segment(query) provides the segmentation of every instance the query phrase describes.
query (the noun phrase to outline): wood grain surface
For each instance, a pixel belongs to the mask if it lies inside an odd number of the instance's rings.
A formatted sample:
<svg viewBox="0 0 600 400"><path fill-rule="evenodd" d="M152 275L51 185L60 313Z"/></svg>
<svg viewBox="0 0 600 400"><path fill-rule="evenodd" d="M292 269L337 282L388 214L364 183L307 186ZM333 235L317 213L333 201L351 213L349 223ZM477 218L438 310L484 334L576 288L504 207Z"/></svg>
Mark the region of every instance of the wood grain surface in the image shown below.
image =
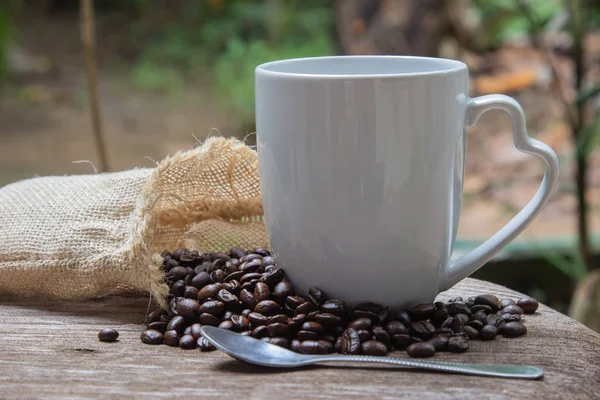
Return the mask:
<svg viewBox="0 0 600 400"><path fill-rule="evenodd" d="M466 354L439 353L432 359L473 363L509 363L535 365L545 369L545 378L537 381L474 377L442 373L422 372L393 367L360 367L356 365L328 367L310 367L297 370L274 370L241 363L220 352L202 353L198 350L182 350L165 346L144 345L139 339L148 303L148 298L132 297L115 297L83 302L50 302L39 300L0 299L0 397L4 399L56 398L64 399L87 398L228 398L251 399L384 399L407 398L430 399L600 399L600 336L581 324L545 306L541 306L536 314L525 316L528 335L514 339L499 338L491 342L474 341ZM441 300L458 295L467 296L488 292L504 297L519 298L520 294L500 286L472 279L466 279L454 288L440 295ZM97 331L107 327L117 328L121 339L114 343L102 343L97 340ZM398 357L406 357L405 353L397 353Z"/></svg>

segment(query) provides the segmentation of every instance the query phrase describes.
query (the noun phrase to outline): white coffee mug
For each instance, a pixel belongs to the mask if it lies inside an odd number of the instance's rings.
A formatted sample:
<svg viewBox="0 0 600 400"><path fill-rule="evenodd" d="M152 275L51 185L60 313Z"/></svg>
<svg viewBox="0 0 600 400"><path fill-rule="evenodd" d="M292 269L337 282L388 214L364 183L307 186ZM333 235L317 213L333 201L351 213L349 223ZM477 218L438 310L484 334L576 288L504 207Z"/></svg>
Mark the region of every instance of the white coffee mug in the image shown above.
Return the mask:
<svg viewBox="0 0 600 400"><path fill-rule="evenodd" d="M433 301L436 295L473 273L518 235L542 211L557 183L559 170L557 157L550 147L527 136L524 112L516 100L503 95L489 95L470 99L467 94L468 68L464 63L449 59L399 56L334 56L282 60L259 65L255 71L256 122L260 180L265 219L272 249L277 260L299 292L304 293L312 286L319 287L326 295L352 304L369 301L388 305L394 309ZM473 251L454 262L450 260L461 209L467 132L484 112L493 109L506 110L512 119L514 143L518 150L540 157L547 166L541 186L529 204L498 232Z"/></svg>

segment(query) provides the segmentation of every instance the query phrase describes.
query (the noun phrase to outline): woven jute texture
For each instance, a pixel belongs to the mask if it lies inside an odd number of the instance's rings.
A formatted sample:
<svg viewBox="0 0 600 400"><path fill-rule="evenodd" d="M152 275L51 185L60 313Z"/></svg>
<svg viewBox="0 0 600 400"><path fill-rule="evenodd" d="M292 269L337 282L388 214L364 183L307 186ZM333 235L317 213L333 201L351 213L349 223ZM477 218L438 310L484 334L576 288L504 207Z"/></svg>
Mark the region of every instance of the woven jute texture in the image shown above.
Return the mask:
<svg viewBox="0 0 600 400"><path fill-rule="evenodd" d="M161 161L156 168L135 169L119 172L88 175L40 177L13 183L0 189L0 294L67 299L93 298L113 294L150 293L163 304L167 290L160 267L160 254L163 250L184 247L201 251L223 251L235 246L269 248L268 236L263 222L256 152L238 140L213 136L194 149L176 154Z"/></svg>

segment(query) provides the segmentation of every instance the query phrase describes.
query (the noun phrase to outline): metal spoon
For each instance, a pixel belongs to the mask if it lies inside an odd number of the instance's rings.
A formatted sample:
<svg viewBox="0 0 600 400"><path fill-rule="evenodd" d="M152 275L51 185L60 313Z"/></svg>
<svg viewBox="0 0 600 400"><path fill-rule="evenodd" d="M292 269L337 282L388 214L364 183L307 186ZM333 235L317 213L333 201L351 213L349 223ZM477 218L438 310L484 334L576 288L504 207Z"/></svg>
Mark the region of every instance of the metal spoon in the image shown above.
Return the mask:
<svg viewBox="0 0 600 400"><path fill-rule="evenodd" d="M201 332L205 339L218 349L237 359L250 363L269 367L288 368L299 367L324 362L352 362L383 363L423 369L462 374L511 378L532 379L540 379L543 375L543 370L537 367L530 366L479 364L466 364L447 362L415 360L393 357L360 356L344 355L307 355L299 354L254 338L211 326L202 326Z"/></svg>

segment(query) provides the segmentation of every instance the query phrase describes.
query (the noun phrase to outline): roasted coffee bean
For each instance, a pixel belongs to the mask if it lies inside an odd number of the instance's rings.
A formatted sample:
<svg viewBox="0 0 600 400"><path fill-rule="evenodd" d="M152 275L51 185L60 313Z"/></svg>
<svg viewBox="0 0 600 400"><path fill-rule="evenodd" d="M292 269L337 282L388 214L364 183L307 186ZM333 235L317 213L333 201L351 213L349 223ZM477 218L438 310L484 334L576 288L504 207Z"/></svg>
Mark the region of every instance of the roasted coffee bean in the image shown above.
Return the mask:
<svg viewBox="0 0 600 400"><path fill-rule="evenodd" d="M241 316L242 315L248 318L249 314L253 311L249 309L245 309L241 312Z"/></svg>
<svg viewBox="0 0 600 400"><path fill-rule="evenodd" d="M477 320L470 320L467 325L471 327L477 329L475 330L480 330L484 325L481 321Z"/></svg>
<svg viewBox="0 0 600 400"><path fill-rule="evenodd" d="M398 321L391 321L385 325L385 330L386 330L388 334L393 335L398 334L402 334L406 333L406 328L404 324L402 322Z"/></svg>
<svg viewBox="0 0 600 400"><path fill-rule="evenodd" d="M403 350L407 348L411 341L411 339L410 335L404 334L395 334L393 335L392 336L392 342L395 348L399 350Z"/></svg>
<svg viewBox="0 0 600 400"><path fill-rule="evenodd" d="M339 336L334 343L334 349L337 353L341 353L341 348L342 338L343 337Z"/></svg>
<svg viewBox="0 0 600 400"><path fill-rule="evenodd" d="M322 305L323 300L323 296L324 297L321 290L315 287L311 287L308 292L308 299L318 306Z"/></svg>
<svg viewBox="0 0 600 400"><path fill-rule="evenodd" d="M175 282L169 291L170 294L175 297L182 297L184 293L186 285L184 281L185 280L180 280L176 282Z"/></svg>
<svg viewBox="0 0 600 400"><path fill-rule="evenodd" d="M250 324L248 318L245 317L241 315L234 315L231 317L231 321L233 324L234 330L238 331L243 331L248 329Z"/></svg>
<svg viewBox="0 0 600 400"><path fill-rule="evenodd" d="M251 331L244 331L239 333L241 334L239 335L246 336L251 336Z"/></svg>
<svg viewBox="0 0 600 400"><path fill-rule="evenodd" d="M245 289L251 292L253 292L256 284L257 283L260 281L257 279L253 279L249 281L247 281L243 284L241 285L242 289Z"/></svg>
<svg viewBox="0 0 600 400"><path fill-rule="evenodd" d="M264 257L269 256L272 254L267 250L262 248L257 248L253 250L253 253L258 254Z"/></svg>
<svg viewBox="0 0 600 400"><path fill-rule="evenodd" d="M252 330L252 336L259 339L265 337L269 336L269 332L267 326L265 325L260 325L262 326L258 326Z"/></svg>
<svg viewBox="0 0 600 400"><path fill-rule="evenodd" d="M448 340L448 351L456 353L459 353L467 351L469 347L469 342L465 338L459 337L450 337Z"/></svg>
<svg viewBox="0 0 600 400"><path fill-rule="evenodd" d="M265 337L261 339L261 340L274 345L285 348L289 348L289 340L283 337L274 337L268 338L270 337Z"/></svg>
<svg viewBox="0 0 600 400"><path fill-rule="evenodd" d="M235 313L227 309L221 318L223 320L230 320L233 315L235 315Z"/></svg>
<svg viewBox="0 0 600 400"><path fill-rule="evenodd" d="M268 324L278 323L282 323L287 324L289 319L287 315L283 314L279 314L275 315L268 317Z"/></svg>
<svg viewBox="0 0 600 400"><path fill-rule="evenodd" d="M248 314L248 318L253 327L259 327L257 326L267 325L268 320L267 317L259 313L255 312L252 312Z"/></svg>
<svg viewBox="0 0 600 400"><path fill-rule="evenodd" d="M446 336L437 335L433 337L428 341L435 348L436 352L439 351L443 351L447 350L449 338Z"/></svg>
<svg viewBox="0 0 600 400"><path fill-rule="evenodd" d="M185 298L177 302L177 313L181 316L188 320L194 320L198 315L199 308L199 304L197 300Z"/></svg>
<svg viewBox="0 0 600 400"><path fill-rule="evenodd" d="M336 337L330 334L327 334L323 335L322 339L331 342L332 344L336 341Z"/></svg>
<svg viewBox="0 0 600 400"><path fill-rule="evenodd" d="M236 265L230 261L227 261L224 266L223 269L227 276L226 279L231 274L235 272L238 272L238 268L237 265Z"/></svg>
<svg viewBox="0 0 600 400"><path fill-rule="evenodd" d="M119 336L119 332L117 330L109 328L101 329L98 333L98 339L103 342L112 342L116 341Z"/></svg>
<svg viewBox="0 0 600 400"><path fill-rule="evenodd" d="M269 288L266 284L262 282L258 282L255 286L254 291L254 297L257 302L260 302L264 300L268 300L270 298L271 292Z"/></svg>
<svg viewBox="0 0 600 400"><path fill-rule="evenodd" d="M218 328L226 330L234 330L234 325L232 321L230 320L225 320L227 321L222 321L218 326Z"/></svg>
<svg viewBox="0 0 600 400"><path fill-rule="evenodd" d="M225 282L239 281L245 275L245 272L241 271L235 271L237 272L233 272L227 275L224 281Z"/></svg>
<svg viewBox="0 0 600 400"><path fill-rule="evenodd" d="M215 316L216 317L222 316L225 312L226 308L225 304L221 301L217 300L212 300L205 302L199 306L199 310L200 314L207 313Z"/></svg>
<svg viewBox="0 0 600 400"><path fill-rule="evenodd" d="M387 346L381 342L374 340L368 340L361 344L362 354L370 356L385 356L387 352Z"/></svg>
<svg viewBox="0 0 600 400"><path fill-rule="evenodd" d="M290 330L294 331L299 329L302 324L306 321L306 315L304 314L300 314L298 315L288 319L288 325L290 329Z"/></svg>
<svg viewBox="0 0 600 400"><path fill-rule="evenodd" d="M183 335L190 335L191 333L191 326L187 326L184 330L182 334Z"/></svg>
<svg viewBox="0 0 600 400"><path fill-rule="evenodd" d="M316 340L319 338L319 334L317 332L311 331L299 330L297 333L297 338L302 341L307 340Z"/></svg>
<svg viewBox="0 0 600 400"><path fill-rule="evenodd" d="M494 326L490 325L485 325L479 332L479 336L483 339L488 340L494 340L498 333L498 329Z"/></svg>
<svg viewBox="0 0 600 400"><path fill-rule="evenodd" d="M488 323L487 322L487 315L484 311L480 310L481 311L477 311L474 315L473 313L473 319L479 320L480 321L484 324Z"/></svg>
<svg viewBox="0 0 600 400"><path fill-rule="evenodd" d="M185 267L181 266L178 266L173 268L167 273L167 277L168 277L174 281L183 280L187 275L187 271Z"/></svg>
<svg viewBox="0 0 600 400"><path fill-rule="evenodd" d="M468 323L470 319L469 316L465 315L466 314L459 313L454 316L455 319L460 319L463 324L464 325Z"/></svg>
<svg viewBox="0 0 600 400"><path fill-rule="evenodd" d="M295 352L300 352L300 346L301 342L297 339L295 339L290 342L290 349Z"/></svg>
<svg viewBox="0 0 600 400"><path fill-rule="evenodd" d="M484 313L489 314L492 312L492 307L488 306L490 305L479 304L471 307L472 314L477 312L480 311L486 312Z"/></svg>
<svg viewBox="0 0 600 400"><path fill-rule="evenodd" d="M438 309L431 315L431 320L434 325L438 327L448 318L449 314L447 308L442 308Z"/></svg>
<svg viewBox="0 0 600 400"><path fill-rule="evenodd" d="M307 321L309 322L305 322L301 327L301 330L310 331L316 332L319 333L324 331L324 328L320 323L312 321Z"/></svg>
<svg viewBox="0 0 600 400"><path fill-rule="evenodd" d="M435 335L446 336L450 336L454 335L454 333L451 328L438 328L434 333Z"/></svg>
<svg viewBox="0 0 600 400"><path fill-rule="evenodd" d="M193 255L189 254L185 254L181 256L180 257L180 262L184 263L188 263L193 262L197 260L197 257Z"/></svg>
<svg viewBox="0 0 600 400"><path fill-rule="evenodd" d="M146 319L146 323L150 323L155 322L161 320L162 316L166 315L166 311L162 309L158 309L153 311L148 314Z"/></svg>
<svg viewBox="0 0 600 400"><path fill-rule="evenodd" d="M396 319L402 323L406 326L407 326L412 322L408 312L404 311L398 314Z"/></svg>
<svg viewBox="0 0 600 400"><path fill-rule="evenodd" d="M249 291L245 289L242 289L240 293L240 299L245 306L251 309L253 309L256 307L257 303L255 299L253 294Z"/></svg>
<svg viewBox="0 0 600 400"><path fill-rule="evenodd" d="M223 270L219 269L214 271L210 274L210 276L212 281L217 283L221 283L225 281L226 275L226 274Z"/></svg>
<svg viewBox="0 0 600 400"><path fill-rule="evenodd" d="M434 346L429 342L417 342L417 343L410 344L406 350L408 355L415 358L424 358L431 357L435 354L436 350Z"/></svg>
<svg viewBox="0 0 600 400"><path fill-rule="evenodd" d="M314 321L317 314L319 314L319 311L313 311L306 315L306 320L309 321Z"/></svg>
<svg viewBox="0 0 600 400"><path fill-rule="evenodd" d="M279 337L287 335L289 331L289 328L287 324L281 323L273 323L267 326L267 328L270 336L273 337Z"/></svg>
<svg viewBox="0 0 600 400"><path fill-rule="evenodd" d="M433 314L437 309L436 304L427 303L429 304L420 304L412 308L408 311L413 320L421 320L431 318Z"/></svg>
<svg viewBox="0 0 600 400"><path fill-rule="evenodd" d="M476 296L475 300L475 304L487 305L491 307L493 313L499 310L501 306L500 300L495 296L491 294L484 294Z"/></svg>
<svg viewBox="0 0 600 400"><path fill-rule="evenodd" d="M209 298L216 298L217 295L219 291L222 287L222 283L212 283L214 284L209 284L205 286L199 291L198 296L198 302L202 302Z"/></svg>
<svg viewBox="0 0 600 400"><path fill-rule="evenodd" d="M182 333L186 327L185 319L181 316L174 316L167 325L165 330L173 330L177 332L178 333Z"/></svg>
<svg viewBox="0 0 600 400"><path fill-rule="evenodd" d="M150 329L148 329L142 332L140 337L142 342L146 344L153 344L151 345L163 344L164 340L164 338L162 333L158 331Z"/></svg>
<svg viewBox="0 0 600 400"><path fill-rule="evenodd" d="M435 328L431 329L428 325L423 322L425 321L417 321L410 324L410 331L412 336L415 336L421 339L426 340L430 338L435 330Z"/></svg>
<svg viewBox="0 0 600 400"><path fill-rule="evenodd" d="M341 318L333 314L317 312L318 313L314 316L314 320L322 325L326 327L333 327L341 325L343 322Z"/></svg>
<svg viewBox="0 0 600 400"><path fill-rule="evenodd" d="M162 332L160 333L164 333L166 331L167 325L169 323L162 321L158 321L151 323L146 326L147 329L152 329Z"/></svg>
<svg viewBox="0 0 600 400"><path fill-rule="evenodd" d="M313 302L309 301L306 301L300 305L296 308L294 310L295 315L302 314L308 314L310 313L318 310L318 308Z"/></svg>
<svg viewBox="0 0 600 400"><path fill-rule="evenodd" d="M230 249L230 256L233 258L240 259L246 255L246 252L242 249L239 247L234 247Z"/></svg>
<svg viewBox="0 0 600 400"><path fill-rule="evenodd" d="M453 316L460 313L465 314L469 317L472 313L470 309L465 303L461 302L455 302L454 303L450 303L447 307L449 315Z"/></svg>
<svg viewBox="0 0 600 400"><path fill-rule="evenodd" d="M197 294L198 296L199 291L196 287L192 286L186 286L183 295L183 297L195 300L197 299Z"/></svg>
<svg viewBox="0 0 600 400"><path fill-rule="evenodd" d="M293 287L291 283L286 281L282 281L278 283L273 287L273 295L279 299L286 299L287 297L288 296L293 294Z"/></svg>
<svg viewBox="0 0 600 400"><path fill-rule="evenodd" d="M372 330L374 340L376 340L382 343L387 347L385 348L390 348L391 346L391 338L390 336L382 326L374 326Z"/></svg>
<svg viewBox="0 0 600 400"><path fill-rule="evenodd" d="M334 351L334 346L332 342L330 341L325 340L321 339L323 340L318 340L318 341L322 346L326 348L328 353L330 353Z"/></svg>
<svg viewBox="0 0 600 400"><path fill-rule="evenodd" d="M173 268L177 267L179 264L177 260L169 258L165 263L164 261L165 271L169 271Z"/></svg>
<svg viewBox="0 0 600 400"><path fill-rule="evenodd" d="M359 334L359 339L361 342L361 343L371 339L372 338L372 334L370 331L364 330L357 330L358 336Z"/></svg>
<svg viewBox="0 0 600 400"><path fill-rule="evenodd" d="M352 312L351 316L354 319L367 318L376 323L380 323L382 322L378 314L375 313L371 311L367 311L356 309Z"/></svg>
<svg viewBox="0 0 600 400"><path fill-rule="evenodd" d="M524 313L523 309L517 305L508 305L501 310L502 313L515 314L516 314L520 315Z"/></svg>
<svg viewBox="0 0 600 400"><path fill-rule="evenodd" d="M202 336L201 335L200 329L202 325L199 323L195 323L190 326L189 325L190 330L190 334L196 339L197 339Z"/></svg>
<svg viewBox="0 0 600 400"><path fill-rule="evenodd" d="M453 319L453 320L450 327L454 333L459 333L464 331L464 324L462 319L455 316Z"/></svg>
<svg viewBox="0 0 600 400"><path fill-rule="evenodd" d="M285 274L283 270L279 268L276 268L268 272L265 272L260 279L263 282L270 286L268 287L273 287L283 279Z"/></svg>
<svg viewBox="0 0 600 400"><path fill-rule="evenodd" d="M242 284L243 287L244 283L250 282L253 280L257 280L261 278L262 276L262 274L257 272L252 272L254 273L247 273L242 276L239 282Z"/></svg>
<svg viewBox="0 0 600 400"><path fill-rule="evenodd" d="M216 350L216 349L206 338L202 337L197 340L197 345L199 349L203 352Z"/></svg>
<svg viewBox="0 0 600 400"><path fill-rule="evenodd" d="M348 354L355 355L360 353L361 347L361 343L357 331L353 328L349 328L344 331L342 337L341 346L341 350L342 354Z"/></svg>
<svg viewBox="0 0 600 400"><path fill-rule="evenodd" d="M286 299L286 303L290 308L290 309L294 310L298 307L305 302L305 299L299 296L288 296Z"/></svg>
<svg viewBox="0 0 600 400"><path fill-rule="evenodd" d="M272 271L278 268L276 265L268 265L264 267L264 272L267 273Z"/></svg>
<svg viewBox="0 0 600 400"><path fill-rule="evenodd" d="M242 263L239 268L240 270L246 272L244 273L260 272L260 271L263 267L263 263L261 259L255 259L250 261Z"/></svg>
<svg viewBox="0 0 600 400"><path fill-rule="evenodd" d="M442 324L441 328L451 328L452 324L454 320L454 317L448 317Z"/></svg>
<svg viewBox="0 0 600 400"><path fill-rule="evenodd" d="M501 313L501 318L506 322L522 321L521 320L521 315L517 314L513 314L503 313L502 315Z"/></svg>
<svg viewBox="0 0 600 400"><path fill-rule="evenodd" d="M179 260L182 255L187 254L188 254L188 251L185 249L181 248L177 248L176 250L171 253L171 257L177 260Z"/></svg>
<svg viewBox="0 0 600 400"><path fill-rule="evenodd" d="M188 274L184 280L183 281L186 286L187 287L192 285L191 281L192 283L193 278L195 275L196 274L192 271L193 274Z"/></svg>
<svg viewBox="0 0 600 400"><path fill-rule="evenodd" d="M262 314L266 316L271 316L277 314L281 311L280 307L275 301L271 300L264 300L256 304L254 311Z"/></svg>
<svg viewBox="0 0 600 400"><path fill-rule="evenodd" d="M304 354L327 354L328 350L320 341L312 340L304 340L299 344L298 352Z"/></svg>
<svg viewBox="0 0 600 400"><path fill-rule="evenodd" d="M215 316L208 313L203 313L205 314L200 314L199 319L199 320L202 325L217 326L219 325L221 321L216 317Z"/></svg>
<svg viewBox="0 0 600 400"><path fill-rule="evenodd" d="M368 330L372 327L372 323L371 319L367 318L360 318L351 322L348 326L348 328L352 328L355 330Z"/></svg>
<svg viewBox="0 0 600 400"><path fill-rule="evenodd" d="M527 329L522 323L514 321L516 322L510 322L506 323L499 329L500 333L504 336L511 337L516 337L521 336L527 333Z"/></svg>
<svg viewBox="0 0 600 400"><path fill-rule="evenodd" d="M262 258L264 265L274 265L275 263L275 259L274 257L269 255L270 256L266 256Z"/></svg>
<svg viewBox="0 0 600 400"><path fill-rule="evenodd" d="M470 339L474 339L478 337L479 335L479 331L476 329L468 325L463 327L464 331Z"/></svg>
<svg viewBox="0 0 600 400"><path fill-rule="evenodd" d="M509 305L515 305L517 304L514 300L507 298L500 300L501 308L503 308Z"/></svg>
<svg viewBox="0 0 600 400"><path fill-rule="evenodd" d="M345 303L339 300L338 300L332 299L334 300L328 300L321 304L320 309L324 312L339 316L343 315L346 311L346 307Z"/></svg>
<svg viewBox="0 0 600 400"><path fill-rule="evenodd" d="M238 305L239 301L238 297L234 295L227 290L226 289L222 289L218 292L217 297L218 301L222 302L228 310L229 309L239 306Z"/></svg>
<svg viewBox="0 0 600 400"><path fill-rule="evenodd" d="M179 340L179 347L182 349L195 349L197 346L197 339L190 335L183 335Z"/></svg>
<svg viewBox="0 0 600 400"><path fill-rule="evenodd" d="M498 327L498 328L505 323L504 321L499 315L495 314L490 314L489 316L488 314L486 321L486 325L492 325Z"/></svg>
<svg viewBox="0 0 600 400"><path fill-rule="evenodd" d="M179 336L177 332L173 330L169 330L165 332L163 336L165 344L169 346L175 347L179 345Z"/></svg>

